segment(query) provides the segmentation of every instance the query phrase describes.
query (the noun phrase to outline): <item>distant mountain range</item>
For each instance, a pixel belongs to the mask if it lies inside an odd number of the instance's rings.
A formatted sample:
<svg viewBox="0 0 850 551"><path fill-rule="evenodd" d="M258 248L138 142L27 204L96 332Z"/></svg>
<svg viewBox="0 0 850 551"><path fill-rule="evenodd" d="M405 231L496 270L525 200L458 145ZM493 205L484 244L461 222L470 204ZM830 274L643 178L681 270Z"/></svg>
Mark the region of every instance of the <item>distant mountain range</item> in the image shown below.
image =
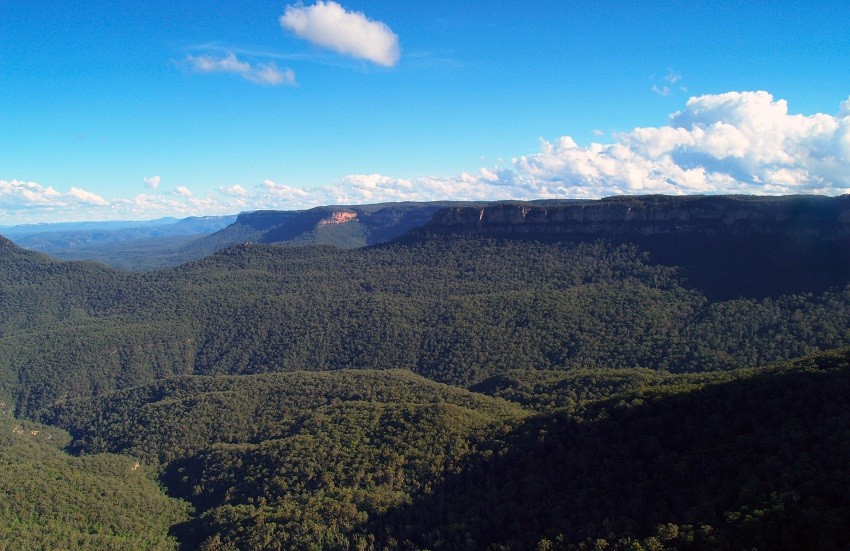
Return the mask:
<svg viewBox="0 0 850 551"><path fill-rule="evenodd" d="M165 218L149 221L93 222L22 225L5 228L0 228L0 232L24 248L50 254L71 249L92 248L111 243L148 239L207 235L231 224L236 220L236 215L222 216L190 217L185 219Z"/></svg>
<svg viewBox="0 0 850 551"><path fill-rule="evenodd" d="M72 222L41 223L12 225L0 225L0 230L5 236L18 238L43 233L84 231L89 230L118 230L118 229L162 226L178 222L179 218L165 217L159 219L144 221L94 221Z"/></svg>

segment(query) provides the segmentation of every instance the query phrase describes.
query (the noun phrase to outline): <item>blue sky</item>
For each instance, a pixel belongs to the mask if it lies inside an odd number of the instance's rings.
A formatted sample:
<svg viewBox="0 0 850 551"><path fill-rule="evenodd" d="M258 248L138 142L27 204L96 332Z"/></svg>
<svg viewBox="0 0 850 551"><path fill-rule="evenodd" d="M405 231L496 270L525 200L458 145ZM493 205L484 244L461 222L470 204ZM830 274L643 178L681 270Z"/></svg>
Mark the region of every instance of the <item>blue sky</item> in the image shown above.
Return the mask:
<svg viewBox="0 0 850 551"><path fill-rule="evenodd" d="M0 14L0 224L85 219L135 219L171 215L232 213L260 208L303 208L320 204L404 200L563 197L594 197L622 193L847 193L850 188L850 59L850 2L448 2L332 1L108 2L2 0Z"/></svg>

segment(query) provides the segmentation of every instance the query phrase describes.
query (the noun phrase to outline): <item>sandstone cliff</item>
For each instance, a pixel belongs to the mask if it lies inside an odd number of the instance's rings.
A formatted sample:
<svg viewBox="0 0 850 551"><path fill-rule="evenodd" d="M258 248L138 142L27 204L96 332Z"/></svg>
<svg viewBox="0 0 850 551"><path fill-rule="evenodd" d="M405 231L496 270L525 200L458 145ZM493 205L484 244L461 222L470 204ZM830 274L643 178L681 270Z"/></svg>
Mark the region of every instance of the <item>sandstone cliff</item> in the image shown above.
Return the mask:
<svg viewBox="0 0 850 551"><path fill-rule="evenodd" d="M427 227L428 231L496 234L500 235L545 234L592 234L602 237L616 236L695 233L702 234L790 234L814 237L850 237L850 195L835 197L803 196L768 197L736 196L643 196L615 197L592 201L578 201L556 205L539 205L531 203L504 203L482 207L452 207L439 210Z"/></svg>

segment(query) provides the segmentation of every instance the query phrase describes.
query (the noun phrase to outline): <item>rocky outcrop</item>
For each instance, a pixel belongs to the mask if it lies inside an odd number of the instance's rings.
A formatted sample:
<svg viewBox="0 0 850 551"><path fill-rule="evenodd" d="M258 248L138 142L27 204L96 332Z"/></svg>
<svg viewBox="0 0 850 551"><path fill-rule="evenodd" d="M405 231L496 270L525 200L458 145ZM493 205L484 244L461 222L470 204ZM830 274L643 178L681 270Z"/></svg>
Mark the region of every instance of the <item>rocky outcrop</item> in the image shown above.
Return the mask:
<svg viewBox="0 0 850 551"><path fill-rule="evenodd" d="M323 219L318 222L317 227L328 225L338 225L353 221L357 219L357 214L354 212L338 211L333 213L328 217Z"/></svg>
<svg viewBox="0 0 850 551"><path fill-rule="evenodd" d="M528 203L505 203L482 207L455 207L440 209L426 228L430 231L512 235L535 234L567 234L609 236L691 233L707 234L792 234L813 237L850 237L850 195L837 197L801 196L767 197L737 196L637 196L608 198L595 201L579 201L555 205L540 205Z"/></svg>
<svg viewBox="0 0 850 551"><path fill-rule="evenodd" d="M259 211L241 214L233 224L192 244L193 256L197 258L234 244L243 243L306 244L313 243L334 245L340 247L350 248L381 243L400 237L412 229L421 227L428 223L440 208L457 205L457 201L431 203L391 203L367 205L342 205L318 207L300 211Z"/></svg>

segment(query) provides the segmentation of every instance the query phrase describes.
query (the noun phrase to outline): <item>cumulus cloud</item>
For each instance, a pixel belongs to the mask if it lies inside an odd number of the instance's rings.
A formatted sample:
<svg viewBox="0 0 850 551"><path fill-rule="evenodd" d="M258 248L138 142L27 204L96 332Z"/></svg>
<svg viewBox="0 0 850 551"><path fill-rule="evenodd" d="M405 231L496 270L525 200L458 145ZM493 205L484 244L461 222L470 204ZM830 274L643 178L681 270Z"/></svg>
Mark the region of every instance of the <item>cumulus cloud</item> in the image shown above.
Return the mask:
<svg viewBox="0 0 850 551"><path fill-rule="evenodd" d="M624 193L714 193L731 192L754 193L817 193L840 194L850 190L850 151L847 140L850 122L843 103L838 115L791 115L786 100L775 100L768 92L733 92L689 98L683 111L672 114L669 125L635 129L617 136L617 143L580 147L568 136L551 143L542 140L541 152L514 160L514 168L518 175L534 187L555 186L567 193L591 196Z"/></svg>
<svg viewBox="0 0 850 551"><path fill-rule="evenodd" d="M368 19L362 12L348 12L339 4L331 0L318 0L313 6L306 6L299 4L287 6L280 20L281 25L298 36L320 46L361 59L365 59L384 66L394 66L400 57L398 37L385 23Z"/></svg>
<svg viewBox="0 0 850 551"><path fill-rule="evenodd" d="M0 207L7 209L14 209L30 207L36 207L44 205L49 206L61 203L62 195L51 187L44 187L34 182L27 182L16 180L7 181L5 180L0 180Z"/></svg>
<svg viewBox="0 0 850 551"><path fill-rule="evenodd" d="M156 190L160 184L161 180L160 176L154 175L156 176L146 177L144 179L144 183L146 187Z"/></svg>
<svg viewBox="0 0 850 551"><path fill-rule="evenodd" d="M194 71L202 73L226 73L235 74L253 83L268 85L287 85L292 86L296 85L295 73L290 69L281 70L272 62L253 65L245 61L239 60L235 54L231 52L222 57L208 55L196 56L188 55L185 61Z"/></svg>
<svg viewBox="0 0 850 551"><path fill-rule="evenodd" d="M72 187L66 192L61 192L50 186L45 186L38 183L18 180L0 180L0 220L3 224L95 220L138 220L170 216L181 216L231 214L246 210L252 210L246 199L250 194L246 189L243 196L208 195L198 196L183 186L170 193L147 193L107 200L97 194L79 187ZM240 186L231 186L231 191L238 195Z"/></svg>
<svg viewBox="0 0 850 551"><path fill-rule="evenodd" d="M638 128L615 135L610 143L579 144L569 136L540 141L539 150L490 167L454 175L407 178L378 174L351 174L324 185L304 187L268 179L251 186L233 185L219 187L217 193L199 197L182 185L172 192L147 194L109 201L77 187L66 193L32 182L0 180L0 220L27 215L34 221L49 219L136 219L169 215L221 214L260 209L302 209L319 205L376 203L386 201L479 200L558 198L594 198L622 194L703 194L722 193L789 194L804 193L834 195L850 193L850 99L841 103L836 114L790 114L787 102L758 90L692 97L662 125Z"/></svg>
<svg viewBox="0 0 850 551"><path fill-rule="evenodd" d="M330 204L357 204L399 201L433 201L451 199L483 200L513 197L505 187L505 182L512 182L512 174L509 178L501 171L493 171L483 168L476 173L462 173L456 176L442 177L429 176L412 179L400 178L378 174L352 174L328 185L303 189L267 180L262 183L252 195L252 204L258 204L265 208L297 209Z"/></svg>
<svg viewBox="0 0 850 551"><path fill-rule="evenodd" d="M77 213L87 213L92 216L97 212L108 206L109 202L97 194L78 187L71 187L67 193L62 193L50 186L44 186L37 183L17 180L0 180L0 219L16 223L23 222L43 221L60 217L64 220L74 218Z"/></svg>
<svg viewBox="0 0 850 551"><path fill-rule="evenodd" d="M374 174L349 176L324 190L324 194L341 202L375 202L386 200L580 198L596 198L608 195L658 193L672 194L717 193L787 194L810 193L834 195L850 193L850 99L841 103L837 114L790 114L786 100L776 99L766 91L697 96L689 99L682 110L671 115L665 125L638 128L616 135L613 143L593 143L582 147L567 135L553 141L541 139L539 152L513 158L509 166L487 168L450 177L427 177L410 180Z"/></svg>
<svg viewBox="0 0 850 551"><path fill-rule="evenodd" d="M293 200L298 199L303 199L309 196L309 192L303 189L283 184L279 184L269 179L267 179L262 182L262 188L268 195L285 199Z"/></svg>

